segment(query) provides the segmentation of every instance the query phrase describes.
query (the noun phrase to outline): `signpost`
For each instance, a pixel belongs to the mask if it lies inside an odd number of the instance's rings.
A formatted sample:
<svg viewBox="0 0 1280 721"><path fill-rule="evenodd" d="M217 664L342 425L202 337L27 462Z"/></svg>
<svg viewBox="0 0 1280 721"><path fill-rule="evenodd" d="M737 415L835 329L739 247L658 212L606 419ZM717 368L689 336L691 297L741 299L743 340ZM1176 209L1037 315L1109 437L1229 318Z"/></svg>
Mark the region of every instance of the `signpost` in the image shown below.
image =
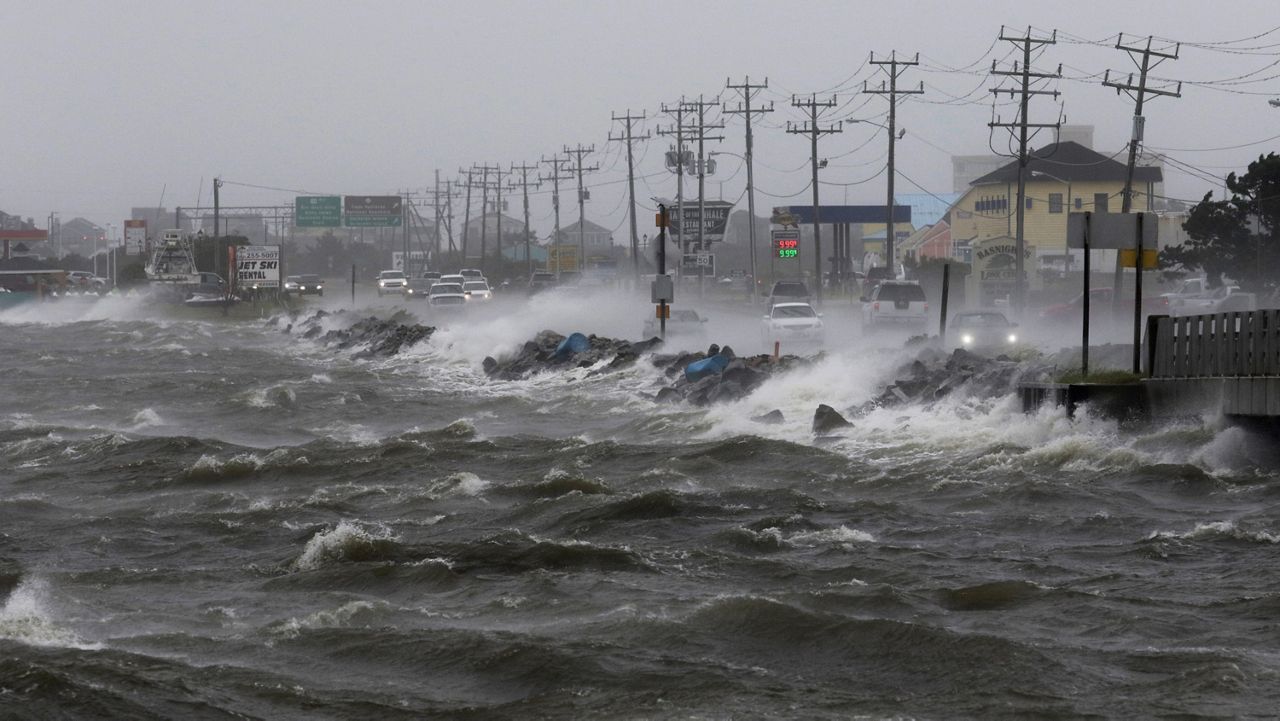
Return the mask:
<svg viewBox="0 0 1280 721"><path fill-rule="evenodd" d="M729 215L733 207L733 203L726 201L704 201L705 211L703 238L708 243L719 242L723 241L727 226ZM692 204L683 207L683 218L672 217L670 221L672 234L680 241L697 241L697 227L699 219L699 209L697 205ZM685 236L683 232L684 227L689 227L689 234Z"/></svg>
<svg viewBox="0 0 1280 721"><path fill-rule="evenodd" d="M338 196L297 196L295 200L295 227L340 227L342 223L342 198Z"/></svg>
<svg viewBox="0 0 1280 721"><path fill-rule="evenodd" d="M346 227L399 227L402 223L402 197L394 196L343 196L343 209Z"/></svg>
<svg viewBox="0 0 1280 721"><path fill-rule="evenodd" d="M124 220L124 243L126 255L144 255L146 252L146 220Z"/></svg>
<svg viewBox="0 0 1280 721"><path fill-rule="evenodd" d="M700 252L696 253L686 253L682 255L681 270L681 274L685 276L696 276L701 275L714 277L715 273L715 255L711 253Z"/></svg>
<svg viewBox="0 0 1280 721"><path fill-rule="evenodd" d="M260 289L280 287L280 266L281 254L279 245L240 246L235 257L237 271L235 285L240 288Z"/></svg>

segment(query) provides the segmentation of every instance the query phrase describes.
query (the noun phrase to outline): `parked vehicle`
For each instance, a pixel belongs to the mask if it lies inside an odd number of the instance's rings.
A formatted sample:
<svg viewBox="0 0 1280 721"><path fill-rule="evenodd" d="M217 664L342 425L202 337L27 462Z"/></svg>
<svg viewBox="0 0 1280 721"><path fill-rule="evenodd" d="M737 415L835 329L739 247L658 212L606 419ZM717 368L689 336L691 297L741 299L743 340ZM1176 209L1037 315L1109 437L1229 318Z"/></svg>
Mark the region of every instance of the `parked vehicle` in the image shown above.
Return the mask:
<svg viewBox="0 0 1280 721"><path fill-rule="evenodd" d="M1225 285L1199 296L1183 297L1174 299L1167 310L1169 314L1175 316L1183 316L1238 311L1251 311L1259 308L1255 294L1243 292L1238 286Z"/></svg>
<svg viewBox="0 0 1280 721"><path fill-rule="evenodd" d="M492 292L486 280L481 279L479 280L468 280L462 286L462 290L467 300L484 301L492 300Z"/></svg>
<svg viewBox="0 0 1280 721"><path fill-rule="evenodd" d="M382 270L377 277L377 291L379 296L390 293L403 293L407 278L404 272L399 270Z"/></svg>
<svg viewBox="0 0 1280 721"><path fill-rule="evenodd" d="M862 297L862 312L864 332L888 327L899 328L917 332L923 332L928 321L928 303L923 289L917 281L884 280L866 296Z"/></svg>
<svg viewBox="0 0 1280 721"><path fill-rule="evenodd" d="M809 303L801 302L783 302L772 305L768 314L763 315L761 330L762 345L770 350L775 342L779 342L784 349L796 346L821 346L825 339L825 331L821 314L817 313Z"/></svg>
<svg viewBox="0 0 1280 721"><path fill-rule="evenodd" d="M704 324L708 321L693 309L672 309L666 323L666 333L667 337L677 336L691 338L706 337ZM661 328L659 318L651 317L644 322L643 331L643 337L647 339L658 336Z"/></svg>
<svg viewBox="0 0 1280 721"><path fill-rule="evenodd" d="M1004 314L997 311L980 310L956 313L948 324L947 331L948 346L957 346L973 350L988 349L992 350L1009 348L1018 343L1017 324L1008 320Z"/></svg>
<svg viewBox="0 0 1280 721"><path fill-rule="evenodd" d="M295 293L301 295L312 294L323 295L324 287L323 281L318 275L310 274L287 276L283 288L285 294L290 294Z"/></svg>
<svg viewBox="0 0 1280 721"><path fill-rule="evenodd" d="M110 280L95 275L91 272L85 271L69 271L67 275L68 289L73 291L84 292L101 292L106 290L110 284Z"/></svg>
<svg viewBox="0 0 1280 721"><path fill-rule="evenodd" d="M803 281L797 280L781 280L775 282L769 294L770 305L781 303L810 303L812 299L809 289Z"/></svg>
<svg viewBox="0 0 1280 721"><path fill-rule="evenodd" d="M406 298L425 300L429 297L431 288L438 282L428 278L412 278L407 281L404 292Z"/></svg>
<svg viewBox="0 0 1280 721"><path fill-rule="evenodd" d="M531 274L528 286L528 291L530 295L555 286L556 284L556 277L554 273L542 271L536 271Z"/></svg>

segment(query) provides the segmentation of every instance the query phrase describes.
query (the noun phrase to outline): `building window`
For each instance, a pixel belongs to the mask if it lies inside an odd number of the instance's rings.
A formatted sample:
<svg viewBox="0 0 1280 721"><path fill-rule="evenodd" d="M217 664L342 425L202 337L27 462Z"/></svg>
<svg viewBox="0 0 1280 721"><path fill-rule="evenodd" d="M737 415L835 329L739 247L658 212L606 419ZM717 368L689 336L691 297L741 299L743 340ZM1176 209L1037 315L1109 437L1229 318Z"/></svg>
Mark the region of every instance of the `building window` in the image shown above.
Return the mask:
<svg viewBox="0 0 1280 721"><path fill-rule="evenodd" d="M1108 204L1109 198L1109 194L1105 193L1094 193L1094 212L1103 213L1109 212Z"/></svg>
<svg viewBox="0 0 1280 721"><path fill-rule="evenodd" d="M1074 210L1082 210L1083 202L1081 197L1075 197L1074 200Z"/></svg>
<svg viewBox="0 0 1280 721"><path fill-rule="evenodd" d="M1033 205L1033 198L1028 197L1024 199L1025 203L1025 208L1028 210L1032 209Z"/></svg>
<svg viewBox="0 0 1280 721"><path fill-rule="evenodd" d="M1061 214L1063 211L1063 195L1060 193L1050 193L1048 197L1048 212L1052 214Z"/></svg>

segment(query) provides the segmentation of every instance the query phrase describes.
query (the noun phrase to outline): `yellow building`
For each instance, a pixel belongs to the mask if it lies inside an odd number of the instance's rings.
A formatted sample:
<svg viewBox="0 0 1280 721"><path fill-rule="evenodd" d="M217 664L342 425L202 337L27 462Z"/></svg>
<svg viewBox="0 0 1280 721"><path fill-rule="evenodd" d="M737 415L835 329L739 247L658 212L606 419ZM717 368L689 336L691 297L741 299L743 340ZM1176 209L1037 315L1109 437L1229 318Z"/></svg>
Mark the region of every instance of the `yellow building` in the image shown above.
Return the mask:
<svg viewBox="0 0 1280 721"><path fill-rule="evenodd" d="M1024 245L1034 251L1034 260L1030 258L1025 270L1029 275L1038 269L1066 266L1068 254L1066 244L1068 215L1072 212L1121 212L1126 171L1123 154L1113 157L1103 155L1072 141L1064 141L1033 151L1025 172ZM1016 215L1018 164L1015 160L973 181L949 212L953 241L958 248L968 248L994 238L1016 238ZM1159 167L1136 167L1134 172L1132 211L1151 211L1157 184L1163 182Z"/></svg>

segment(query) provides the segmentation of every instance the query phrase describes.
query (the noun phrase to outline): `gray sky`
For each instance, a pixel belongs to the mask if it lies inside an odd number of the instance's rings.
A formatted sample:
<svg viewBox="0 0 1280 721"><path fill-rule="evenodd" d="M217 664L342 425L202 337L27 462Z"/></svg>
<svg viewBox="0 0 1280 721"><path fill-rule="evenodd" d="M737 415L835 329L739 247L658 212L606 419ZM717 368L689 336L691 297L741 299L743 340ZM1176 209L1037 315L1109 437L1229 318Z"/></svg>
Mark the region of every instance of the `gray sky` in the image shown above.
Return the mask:
<svg viewBox="0 0 1280 721"><path fill-rule="evenodd" d="M1033 65L1079 79L1058 82L1067 122L1095 125L1095 148L1118 151L1128 135L1133 102L1099 85L1104 69L1129 72L1134 66L1114 45L1117 32L1133 45L1149 34L1196 44L1240 40L1280 26L1275 0L1232 2L1228 7L1204 2L669 2L660 0L503 2L13 2L6 9L2 209L44 222L51 211L117 225L137 205L169 206L211 203L211 179L221 176L224 205L291 204L294 194L232 183L341 194L379 193L428 187L434 168L453 179L459 166L532 162L569 144L596 144L588 217L625 234L625 160L619 143L607 143L611 112L648 112L652 131L660 105L700 94L734 100L725 79L770 81L759 99L777 104L757 130L757 187L775 195L795 194L808 184L808 140L780 128L801 115L788 104L791 93L837 90L838 118L881 119L888 107L884 97L860 95L863 78L877 85L883 76L864 64L869 53L921 54L921 67L903 73L904 85L926 84L926 94L899 106L898 169L931 192L951 191L950 154L987 153L992 59L1011 59L1012 43L995 42L1003 23L1011 34L1060 32ZM1280 95L1278 31L1215 51L1187 46L1155 76L1201 82L1245 75L1252 83L1211 88L1184 85L1182 99L1158 98L1148 104L1146 143L1218 177L1279 146L1278 140L1236 149L1198 152L1280 136L1280 111L1265 102ZM823 137L818 154L831 162L822 185L823 201L880 203L885 192L884 168L884 132L869 124L846 125L844 134ZM674 177L662 170L666 137L640 147L638 198L674 194ZM737 200L745 185L740 159L724 155L708 196ZM1194 200L1212 187L1212 181L1168 169L1166 194ZM544 234L550 230L550 196L545 190L532 201L532 225ZM743 153L743 127L735 115L715 149ZM1044 98L1033 101L1032 121L1055 121L1058 105ZM810 202L808 190L787 199L758 195L757 208ZM577 220L567 194L563 222ZM1102 46L1066 41L1071 39L1102 40ZM641 233L653 223L642 209ZM916 191L900 177L898 192Z"/></svg>

